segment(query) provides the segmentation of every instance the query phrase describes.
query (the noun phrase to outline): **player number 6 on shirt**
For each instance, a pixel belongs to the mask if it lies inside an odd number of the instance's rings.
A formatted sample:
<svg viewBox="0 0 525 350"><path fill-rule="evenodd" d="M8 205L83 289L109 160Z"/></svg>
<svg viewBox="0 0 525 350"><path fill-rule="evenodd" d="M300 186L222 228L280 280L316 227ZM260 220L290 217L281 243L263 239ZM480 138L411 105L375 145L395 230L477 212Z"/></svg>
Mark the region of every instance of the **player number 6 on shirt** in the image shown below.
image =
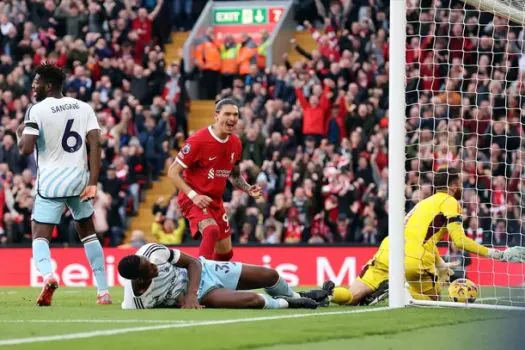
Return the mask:
<svg viewBox="0 0 525 350"><path fill-rule="evenodd" d="M73 153L77 151L81 148L82 144L82 138L79 133L75 132L76 131L71 130L74 120L75 119L68 119L64 133L62 139L62 146L65 151L69 153ZM75 141L73 145L68 144L69 139L73 137Z"/></svg>

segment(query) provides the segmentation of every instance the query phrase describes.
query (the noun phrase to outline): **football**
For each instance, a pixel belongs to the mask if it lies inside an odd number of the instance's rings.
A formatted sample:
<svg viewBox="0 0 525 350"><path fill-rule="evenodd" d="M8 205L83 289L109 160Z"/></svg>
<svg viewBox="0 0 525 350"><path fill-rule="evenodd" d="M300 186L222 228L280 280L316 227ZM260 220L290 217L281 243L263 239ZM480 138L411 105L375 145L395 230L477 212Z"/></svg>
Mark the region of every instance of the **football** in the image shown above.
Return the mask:
<svg viewBox="0 0 525 350"><path fill-rule="evenodd" d="M448 291L449 297L453 302L470 303L474 303L478 295L478 289L476 285L472 281L468 279L457 279L449 285Z"/></svg>

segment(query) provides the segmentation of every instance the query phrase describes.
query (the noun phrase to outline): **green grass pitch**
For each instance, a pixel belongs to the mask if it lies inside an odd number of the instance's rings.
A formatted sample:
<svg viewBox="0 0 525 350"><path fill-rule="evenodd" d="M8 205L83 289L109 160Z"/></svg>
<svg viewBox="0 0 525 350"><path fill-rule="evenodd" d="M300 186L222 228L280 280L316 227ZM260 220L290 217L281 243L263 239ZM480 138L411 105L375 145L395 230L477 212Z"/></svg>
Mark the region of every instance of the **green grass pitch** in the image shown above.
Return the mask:
<svg viewBox="0 0 525 350"><path fill-rule="evenodd" d="M53 307L39 309L35 304L35 299L39 292L37 288L0 288L0 348L13 349L95 349L100 350L127 349L255 349L290 350L331 349L421 349L425 350L442 349L503 349L501 339L509 339L525 329L525 319L521 313L474 309L412 308L389 310L381 306L374 308L357 308L333 306L316 310L186 310L166 309L131 311L120 310L123 289L114 287L111 291L115 304L111 306L100 306L95 304L95 290L90 288L62 288L56 292ZM508 344L504 349L515 349Z"/></svg>

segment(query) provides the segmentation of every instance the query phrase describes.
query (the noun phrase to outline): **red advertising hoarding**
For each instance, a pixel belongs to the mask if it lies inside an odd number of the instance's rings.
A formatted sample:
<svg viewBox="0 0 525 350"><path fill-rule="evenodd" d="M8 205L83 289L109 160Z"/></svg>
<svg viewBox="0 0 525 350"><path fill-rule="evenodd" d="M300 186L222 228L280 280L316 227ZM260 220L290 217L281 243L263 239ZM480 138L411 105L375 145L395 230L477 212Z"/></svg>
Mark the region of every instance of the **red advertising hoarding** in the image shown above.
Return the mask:
<svg viewBox="0 0 525 350"><path fill-rule="evenodd" d="M241 262L266 266L274 268L292 285L321 285L325 279L331 279L339 285L348 285L358 276L362 266L373 256L376 247L264 247L235 247L235 253L234 260ZM31 249L0 249L0 286L40 286L42 281L32 262ZM468 268L468 278L481 285L490 286L519 286L525 283L525 264L510 264L484 259L474 258ZM61 283L66 286L81 287L93 285L94 279L82 248L58 248L52 250L53 265ZM118 261L124 256L135 252L135 250L110 248L105 250L109 286L113 286L122 284L117 272ZM194 247L183 248L186 253L195 255L198 249Z"/></svg>

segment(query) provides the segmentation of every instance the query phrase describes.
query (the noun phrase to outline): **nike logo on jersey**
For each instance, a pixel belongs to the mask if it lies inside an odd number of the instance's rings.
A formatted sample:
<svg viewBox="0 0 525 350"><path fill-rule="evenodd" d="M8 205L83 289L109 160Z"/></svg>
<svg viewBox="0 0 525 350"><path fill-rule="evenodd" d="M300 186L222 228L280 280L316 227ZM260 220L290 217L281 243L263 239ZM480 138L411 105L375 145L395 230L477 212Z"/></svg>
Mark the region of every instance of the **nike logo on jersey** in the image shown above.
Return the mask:
<svg viewBox="0 0 525 350"><path fill-rule="evenodd" d="M218 157L209 157L209 159L210 161L215 159Z"/></svg>

